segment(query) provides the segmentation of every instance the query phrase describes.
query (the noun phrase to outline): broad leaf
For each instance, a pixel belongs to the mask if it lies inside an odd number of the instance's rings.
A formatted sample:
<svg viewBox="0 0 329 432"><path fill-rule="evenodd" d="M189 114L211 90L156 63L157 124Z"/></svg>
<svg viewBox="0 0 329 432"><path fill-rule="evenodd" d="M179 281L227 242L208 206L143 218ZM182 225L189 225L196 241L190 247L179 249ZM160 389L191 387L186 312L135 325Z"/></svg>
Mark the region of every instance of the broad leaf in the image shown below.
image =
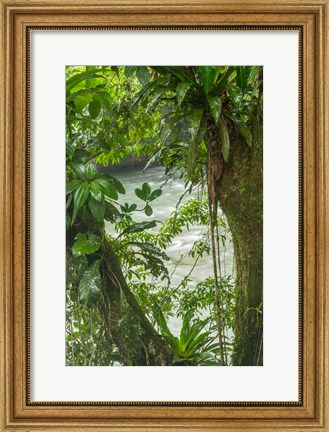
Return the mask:
<svg viewBox="0 0 329 432"><path fill-rule="evenodd" d="M169 138L170 136L173 132L178 122L184 118L186 114L181 112L181 111L177 111L173 113L171 118L167 121L166 122L161 132L161 138L163 142L166 142Z"/></svg>
<svg viewBox="0 0 329 432"><path fill-rule="evenodd" d="M250 147L251 149L252 143L252 134L249 127L243 122L239 119L233 116L228 117L232 120L237 130L240 134L245 140L249 148Z"/></svg>
<svg viewBox="0 0 329 432"><path fill-rule="evenodd" d="M103 195L102 193L102 189L99 183L92 181L90 184L90 190L91 194L96 201L101 201Z"/></svg>
<svg viewBox="0 0 329 432"><path fill-rule="evenodd" d="M251 69L250 67L241 66L237 66L239 67L236 67L237 71L237 85L239 86L243 93L244 93L247 87L249 73Z"/></svg>
<svg viewBox="0 0 329 432"><path fill-rule="evenodd" d="M88 180L92 180L96 174L97 172L95 166L91 163L86 164L85 175Z"/></svg>
<svg viewBox="0 0 329 432"><path fill-rule="evenodd" d="M77 85L81 82L88 79L93 78L99 78L106 79L100 75L90 71L90 70L78 74L76 74L66 81L66 92L68 92Z"/></svg>
<svg viewBox="0 0 329 432"><path fill-rule="evenodd" d="M153 315L161 331L161 333L165 339L171 346L174 350L175 354L178 355L180 354L180 346L179 339L176 337L171 333L164 316L158 304L156 304L153 309Z"/></svg>
<svg viewBox="0 0 329 432"><path fill-rule="evenodd" d="M153 191L150 196L149 201L153 201L154 200L162 195L162 189L157 189Z"/></svg>
<svg viewBox="0 0 329 432"><path fill-rule="evenodd" d="M96 303L100 297L101 291L101 281L100 266L100 262L101 261L97 260L93 262L83 274L80 280L79 284L79 288L80 302L87 307L91 305Z"/></svg>
<svg viewBox="0 0 329 432"><path fill-rule="evenodd" d="M145 209L144 210L144 211L147 216L151 216L153 214L153 210L151 206L150 205L146 205Z"/></svg>
<svg viewBox="0 0 329 432"><path fill-rule="evenodd" d="M89 194L89 185L85 183L83 183L75 190L74 199L74 206L79 210L85 203Z"/></svg>
<svg viewBox="0 0 329 432"><path fill-rule="evenodd" d="M192 114L187 117L188 125L188 129L190 136L190 137L192 144L195 140L198 134L202 118L203 113L203 109L196 109Z"/></svg>
<svg viewBox="0 0 329 432"><path fill-rule="evenodd" d="M151 188L148 183L143 183L142 187L141 189L137 188L135 189L135 193L137 197L144 201L146 201L149 199L151 192Z"/></svg>
<svg viewBox="0 0 329 432"><path fill-rule="evenodd" d="M104 198L100 201L95 200L92 196L90 196L88 201L88 205L91 213L97 222L103 222L105 215L106 206L105 204L105 200Z"/></svg>
<svg viewBox="0 0 329 432"><path fill-rule="evenodd" d="M145 66L138 66L137 69L136 75L138 79L142 86L143 86L147 85L150 79L150 74L148 68Z"/></svg>
<svg viewBox="0 0 329 432"><path fill-rule="evenodd" d="M181 104L183 101L185 97L187 92L192 85L193 84L189 83L183 82L185 83L179 83L176 88L177 98L178 103Z"/></svg>
<svg viewBox="0 0 329 432"><path fill-rule="evenodd" d="M96 94L104 94L104 91L99 89L100 88L86 88L77 91L66 98L66 103L71 102L69 101L74 100L77 98L85 96L91 96L91 97Z"/></svg>
<svg viewBox="0 0 329 432"><path fill-rule="evenodd" d="M115 177L109 176L108 175L109 180L113 185L118 193L123 194L125 194L125 189L121 182L117 179Z"/></svg>
<svg viewBox="0 0 329 432"><path fill-rule="evenodd" d="M137 205L134 203L130 205L128 209L128 211L129 213L135 211L137 209Z"/></svg>
<svg viewBox="0 0 329 432"><path fill-rule="evenodd" d="M105 195L112 199L117 200L118 198L118 194L115 188L111 182L104 178L100 177L96 179L95 178L94 182L98 183L101 187L102 190Z"/></svg>
<svg viewBox="0 0 329 432"><path fill-rule="evenodd" d="M100 113L101 108L101 104L100 103L97 99L93 99L90 103L88 108L90 116L92 119L96 119Z"/></svg>
<svg viewBox="0 0 329 432"><path fill-rule="evenodd" d="M146 201L147 198L144 193L143 190L142 190L138 188L136 188L135 191L136 196L141 199L141 200Z"/></svg>
<svg viewBox="0 0 329 432"><path fill-rule="evenodd" d="M75 258L74 263L74 270L77 274L79 277L87 270L88 266L88 261L86 256L85 255L81 255L81 256Z"/></svg>
<svg viewBox="0 0 329 432"><path fill-rule="evenodd" d="M137 71L138 67L139 66L125 66L125 70L124 71L126 78L129 78Z"/></svg>
<svg viewBox="0 0 329 432"><path fill-rule="evenodd" d="M72 252L74 256L77 256L93 254L98 250L99 250L101 244L101 240L99 236L91 232L87 232L89 233L78 233L75 238L75 242L73 246L72 247Z"/></svg>
<svg viewBox="0 0 329 432"><path fill-rule="evenodd" d="M149 184L145 182L144 184L143 182L142 189L145 195L146 196L148 197L151 193L151 188Z"/></svg>
<svg viewBox="0 0 329 432"><path fill-rule="evenodd" d="M86 174L86 166L83 164L78 164L75 166L75 170L76 172L78 177L84 180L86 180L87 179Z"/></svg>
<svg viewBox="0 0 329 432"><path fill-rule="evenodd" d="M212 116L216 123L217 124L219 120L221 114L222 104L221 100L219 96L211 96L213 97L209 97L208 100L209 105Z"/></svg>
<svg viewBox="0 0 329 432"><path fill-rule="evenodd" d="M203 84L203 88L206 95L208 96L209 93L212 87L216 81L222 67L218 66L199 66L199 70L201 75L201 79Z"/></svg>
<svg viewBox="0 0 329 432"><path fill-rule="evenodd" d="M243 94L241 90L238 86L228 86L227 89L230 99L237 109L238 108L240 107L243 100Z"/></svg>

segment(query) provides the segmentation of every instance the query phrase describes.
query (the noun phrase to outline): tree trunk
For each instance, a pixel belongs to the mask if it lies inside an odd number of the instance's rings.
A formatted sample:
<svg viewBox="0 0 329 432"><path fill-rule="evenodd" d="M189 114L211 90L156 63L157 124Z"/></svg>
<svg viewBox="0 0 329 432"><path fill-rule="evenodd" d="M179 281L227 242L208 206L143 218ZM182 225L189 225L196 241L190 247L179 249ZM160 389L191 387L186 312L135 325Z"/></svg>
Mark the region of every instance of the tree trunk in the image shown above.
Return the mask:
<svg viewBox="0 0 329 432"><path fill-rule="evenodd" d="M263 157L262 130L253 141L252 148L249 148L241 138L231 138L230 154L228 162L224 167L223 174L217 185L217 195L220 207L226 216L232 235L235 254L238 296L237 305L235 333L235 349L233 359L233 365L262 365L263 360L262 329L262 315L261 311L263 295Z"/></svg>

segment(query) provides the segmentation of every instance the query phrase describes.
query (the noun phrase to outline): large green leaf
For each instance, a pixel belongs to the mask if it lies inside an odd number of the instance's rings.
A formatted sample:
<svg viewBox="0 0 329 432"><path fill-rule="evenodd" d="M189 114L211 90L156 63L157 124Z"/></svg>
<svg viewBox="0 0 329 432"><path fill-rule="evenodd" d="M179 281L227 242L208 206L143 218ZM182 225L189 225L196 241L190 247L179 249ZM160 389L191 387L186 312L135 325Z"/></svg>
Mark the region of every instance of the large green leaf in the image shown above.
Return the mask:
<svg viewBox="0 0 329 432"><path fill-rule="evenodd" d="M150 185L146 182L144 182L142 186L142 189L145 195L148 196L151 194L151 189Z"/></svg>
<svg viewBox="0 0 329 432"><path fill-rule="evenodd" d="M88 71L83 72L75 75L66 81L66 91L68 92L76 86L81 82L88 79L93 78L100 78L105 79L103 76L96 73L88 70Z"/></svg>
<svg viewBox="0 0 329 432"><path fill-rule="evenodd" d="M222 67L221 71L220 75L219 75L214 88L214 94L220 94L225 88L227 84L233 77L236 72L236 68L231 66L229 67Z"/></svg>
<svg viewBox="0 0 329 432"><path fill-rule="evenodd" d="M73 246L72 247L72 252L74 256L77 256L93 254L98 250L99 250L101 244L101 240L99 236L91 232L87 232L89 233L78 233L75 238L75 242Z"/></svg>
<svg viewBox="0 0 329 432"><path fill-rule="evenodd" d="M139 66L125 66L125 70L124 71L126 78L129 78L137 71L138 67Z"/></svg>
<svg viewBox="0 0 329 432"><path fill-rule="evenodd" d="M75 190L74 199L74 206L79 210L85 203L89 194L89 185L85 183L83 183Z"/></svg>
<svg viewBox="0 0 329 432"><path fill-rule="evenodd" d="M153 315L161 331L161 334L170 345L173 349L176 355L180 355L180 346L179 339L176 337L171 333L164 316L159 305L157 304L156 304L153 309Z"/></svg>
<svg viewBox="0 0 329 432"><path fill-rule="evenodd" d="M151 188L149 184L144 182L141 189L137 188L135 189L135 193L137 197L144 201L147 201L149 198L151 194Z"/></svg>
<svg viewBox="0 0 329 432"><path fill-rule="evenodd" d="M178 84L176 89L177 99L177 100L180 105L183 101L185 97L187 92L192 85L192 83L188 83L184 82Z"/></svg>
<svg viewBox="0 0 329 432"><path fill-rule="evenodd" d="M202 118L203 113L203 109L197 109L191 114L187 117L188 125L188 129L190 136L190 137L192 144L195 140L198 134Z"/></svg>
<svg viewBox="0 0 329 432"><path fill-rule="evenodd" d="M100 114L101 106L100 102L96 99L93 99L90 103L88 108L90 116L92 119L96 119L99 115Z"/></svg>
<svg viewBox="0 0 329 432"><path fill-rule="evenodd" d="M251 149L252 143L252 134L250 129L247 124L246 124L241 120L234 116L229 116L229 117L233 122L237 130L240 134L245 140L249 148L250 147Z"/></svg>
<svg viewBox="0 0 329 432"><path fill-rule="evenodd" d="M74 268L74 270L79 277L87 270L88 266L88 261L86 256L85 255L81 255L81 256L75 258L73 262Z"/></svg>
<svg viewBox="0 0 329 432"><path fill-rule="evenodd" d="M154 200L162 195L162 189L157 189L153 191L152 192L150 196L149 201L153 201Z"/></svg>
<svg viewBox="0 0 329 432"><path fill-rule="evenodd" d="M221 68L220 66L199 66L199 69L203 86L204 91L207 97L212 87L215 83L220 72Z"/></svg>
<svg viewBox="0 0 329 432"><path fill-rule="evenodd" d="M67 103L77 98L87 96L91 96L99 94L104 94L104 92L102 89L96 88L87 88L85 89L81 89L73 93L69 96L67 97L66 101Z"/></svg>
<svg viewBox="0 0 329 432"><path fill-rule="evenodd" d="M216 123L218 123L219 119L221 114L222 104L221 100L219 96L211 96L213 97L209 97L208 100L209 105L212 116Z"/></svg>
<svg viewBox="0 0 329 432"><path fill-rule="evenodd" d="M241 90L238 86L228 86L227 89L230 99L236 108L240 108L241 104L243 100L243 94Z"/></svg>
<svg viewBox="0 0 329 432"><path fill-rule="evenodd" d="M92 163L88 163L86 166L85 175L87 179L88 180L92 180L96 174L97 172L95 167Z"/></svg>
<svg viewBox="0 0 329 432"><path fill-rule="evenodd" d="M175 76L181 81L190 81L192 80L190 76L186 73L186 69L189 67L183 66L169 66L164 68L171 74Z"/></svg>
<svg viewBox="0 0 329 432"><path fill-rule="evenodd" d="M251 149L252 143L252 134L249 127L246 124L242 122L237 125L237 128L239 132L244 138L249 148L250 147Z"/></svg>
<svg viewBox="0 0 329 432"><path fill-rule="evenodd" d="M125 194L125 189L121 182L117 179L115 177L109 176L108 177L109 181L112 183L118 193L123 194Z"/></svg>
<svg viewBox="0 0 329 432"><path fill-rule="evenodd" d="M87 307L96 303L100 297L101 291L101 281L100 266L100 262L101 261L97 260L93 262L83 274L80 280L79 285L79 289L80 301L83 305Z"/></svg>
<svg viewBox="0 0 329 432"><path fill-rule="evenodd" d="M101 185L98 183L94 181L93 180L90 184L90 188L91 194L96 201L101 201L102 197L103 197Z"/></svg>
<svg viewBox="0 0 329 432"><path fill-rule="evenodd" d="M176 126L179 122L181 120L185 117L186 114L181 112L182 111L178 110L170 114L170 118L166 121L163 128L161 132L161 138L164 143L167 141L175 129Z"/></svg>
<svg viewBox="0 0 329 432"><path fill-rule="evenodd" d="M101 201L99 201L95 200L92 196L90 196L88 201L88 205L91 213L97 222L103 222L105 215L106 206L104 196Z"/></svg>
<svg viewBox="0 0 329 432"><path fill-rule="evenodd" d="M144 211L147 216L151 216L153 214L153 210L151 206L150 205L146 205Z"/></svg>
<svg viewBox="0 0 329 432"><path fill-rule="evenodd" d="M229 157L230 147L230 141L228 132L227 127L221 117L218 124L220 136L221 147L221 151L225 162L227 162Z"/></svg>
<svg viewBox="0 0 329 432"><path fill-rule="evenodd" d="M78 211L85 203L88 197L90 189L89 190L89 185L85 183L83 183L75 190L74 195L74 207L72 221L72 225L76 217Z"/></svg>
<svg viewBox="0 0 329 432"><path fill-rule="evenodd" d="M86 106L90 103L92 99L92 95L79 95L74 99L74 103L76 110L78 113L82 113L82 112Z"/></svg>
<svg viewBox="0 0 329 432"><path fill-rule="evenodd" d="M157 79L150 82L140 90L134 98L132 102L132 108L133 108L146 98L149 93L153 90L156 89L159 81L158 79Z"/></svg>
<svg viewBox="0 0 329 432"><path fill-rule="evenodd" d="M148 68L145 66L138 66L137 69L136 75L139 81L143 86L147 85L150 79L150 74Z"/></svg>
<svg viewBox="0 0 329 432"><path fill-rule="evenodd" d="M247 87L248 79L251 69L250 67L242 66L238 66L236 67L237 73L237 84L242 91L244 93Z"/></svg>
<svg viewBox="0 0 329 432"><path fill-rule="evenodd" d="M105 195L112 199L117 200L118 198L118 194L114 186L110 181L105 178L101 177L98 178L93 181L97 183L101 186L101 188L102 190Z"/></svg>

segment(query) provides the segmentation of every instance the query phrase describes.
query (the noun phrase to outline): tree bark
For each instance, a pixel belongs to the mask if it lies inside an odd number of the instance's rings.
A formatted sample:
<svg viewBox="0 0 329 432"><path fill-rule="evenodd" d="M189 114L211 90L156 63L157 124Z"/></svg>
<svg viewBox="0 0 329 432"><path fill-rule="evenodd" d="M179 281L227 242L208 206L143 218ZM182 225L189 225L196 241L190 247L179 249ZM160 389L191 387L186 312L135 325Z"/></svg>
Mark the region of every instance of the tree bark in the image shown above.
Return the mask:
<svg viewBox="0 0 329 432"><path fill-rule="evenodd" d="M232 234L236 263L236 280L238 292L235 333L235 349L233 359L233 365L262 365L263 360L262 329L262 315L261 311L263 298L263 158L262 131L258 131L257 136L255 136L251 148L240 138L231 139L229 162L224 165L223 174L217 185L217 195L220 207L226 216Z"/></svg>

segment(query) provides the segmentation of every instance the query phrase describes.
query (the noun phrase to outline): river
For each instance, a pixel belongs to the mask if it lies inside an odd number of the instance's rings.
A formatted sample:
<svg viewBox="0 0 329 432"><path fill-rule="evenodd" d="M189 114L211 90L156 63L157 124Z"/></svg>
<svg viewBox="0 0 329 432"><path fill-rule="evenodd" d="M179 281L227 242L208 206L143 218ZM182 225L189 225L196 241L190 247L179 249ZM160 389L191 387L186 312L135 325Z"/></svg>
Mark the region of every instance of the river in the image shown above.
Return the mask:
<svg viewBox="0 0 329 432"><path fill-rule="evenodd" d="M170 260L166 263L170 276L173 272L171 286L177 286L190 271L195 260L187 255L195 241L201 239L203 234L208 228L201 225L193 225L189 230L185 229L182 233L174 238L171 246L167 248L166 252ZM136 197L135 192L136 187L141 188L142 184L147 181L153 190L159 188L168 180L163 167L152 167L145 172L133 168L120 171L115 173L115 177L122 183L126 191L126 195L119 195L119 203L121 204L134 202L140 206L141 201ZM177 174L162 187L163 194L154 201L153 210L153 215L148 217L142 212L137 212L132 215L137 222L155 219L161 221L165 221L175 209L177 203L185 190L184 182ZM212 261L211 256L203 256L198 262L193 272L189 277L190 280L189 285L192 287L213 274ZM233 248L231 242L227 241L224 255L221 261L222 274L231 274L233 263ZM168 325L171 331L177 336L179 336L182 320L177 317L170 318ZM192 193L183 198L181 204L192 198L196 198L199 192L195 189ZM109 224L106 228L111 231Z"/></svg>

